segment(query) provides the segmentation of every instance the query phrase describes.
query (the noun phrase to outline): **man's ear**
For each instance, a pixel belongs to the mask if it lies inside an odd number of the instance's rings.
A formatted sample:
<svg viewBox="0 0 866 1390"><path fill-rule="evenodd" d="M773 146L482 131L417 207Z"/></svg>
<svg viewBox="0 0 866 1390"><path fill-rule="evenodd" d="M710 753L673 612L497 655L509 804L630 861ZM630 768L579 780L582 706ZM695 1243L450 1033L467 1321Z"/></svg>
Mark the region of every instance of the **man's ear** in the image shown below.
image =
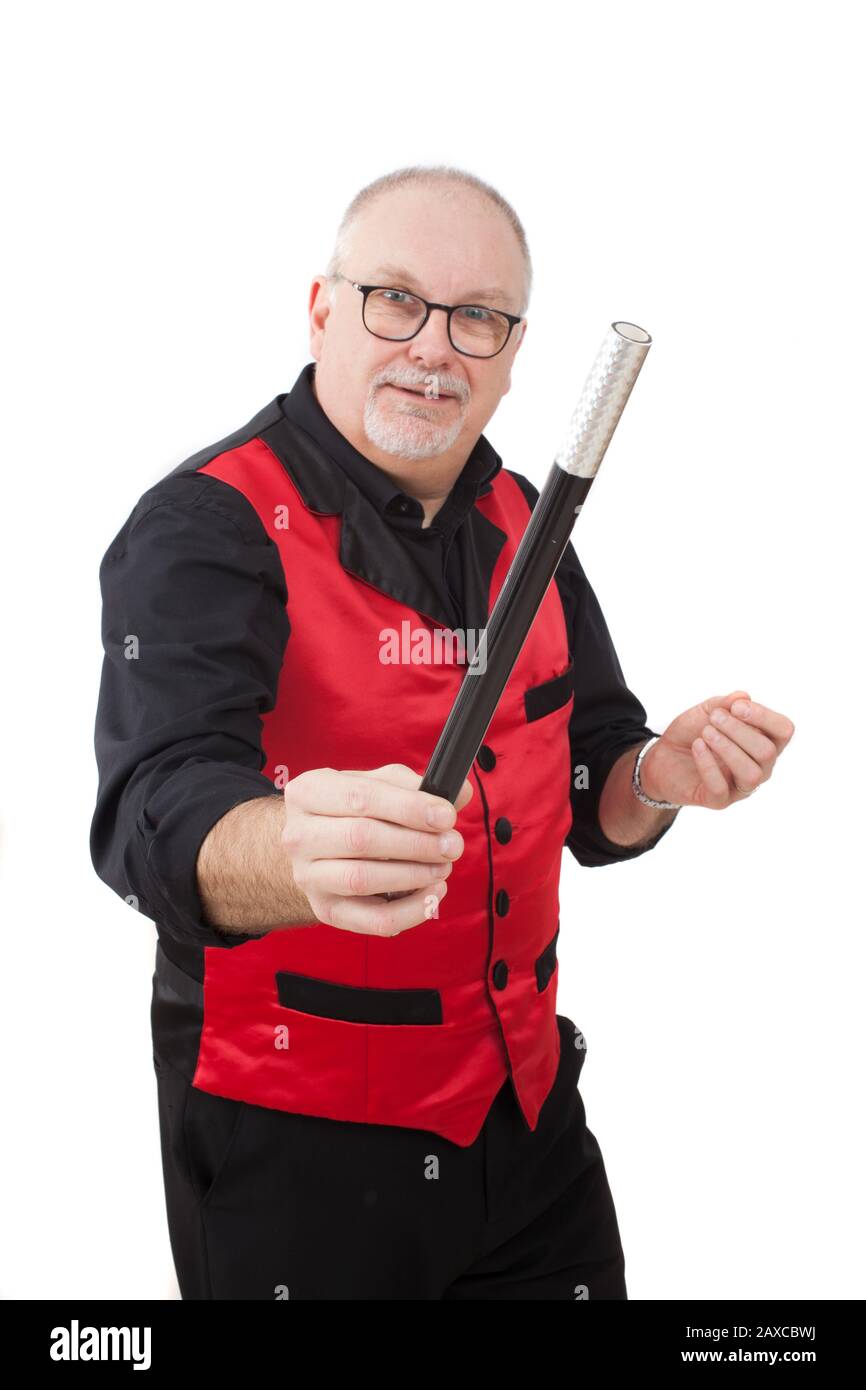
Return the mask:
<svg viewBox="0 0 866 1390"><path fill-rule="evenodd" d="M310 346L312 355L318 360L327 320L331 307L328 301L327 289L328 283L327 277L323 275L316 276L311 285L308 306L310 329Z"/></svg>

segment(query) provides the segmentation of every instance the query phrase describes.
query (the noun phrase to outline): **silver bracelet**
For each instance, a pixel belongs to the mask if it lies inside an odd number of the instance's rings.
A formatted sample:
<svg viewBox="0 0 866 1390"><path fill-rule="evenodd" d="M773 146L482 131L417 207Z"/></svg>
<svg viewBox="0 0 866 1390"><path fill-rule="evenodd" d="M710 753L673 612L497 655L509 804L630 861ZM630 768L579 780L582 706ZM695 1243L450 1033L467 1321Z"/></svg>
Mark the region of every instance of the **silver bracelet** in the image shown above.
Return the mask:
<svg viewBox="0 0 866 1390"><path fill-rule="evenodd" d="M681 804L655 800L649 797L643 792L640 782L640 765L644 756L653 744L658 741L660 736L652 736L639 751L635 760L632 781L632 789L636 797L645 805L658 809L681 809Z"/></svg>

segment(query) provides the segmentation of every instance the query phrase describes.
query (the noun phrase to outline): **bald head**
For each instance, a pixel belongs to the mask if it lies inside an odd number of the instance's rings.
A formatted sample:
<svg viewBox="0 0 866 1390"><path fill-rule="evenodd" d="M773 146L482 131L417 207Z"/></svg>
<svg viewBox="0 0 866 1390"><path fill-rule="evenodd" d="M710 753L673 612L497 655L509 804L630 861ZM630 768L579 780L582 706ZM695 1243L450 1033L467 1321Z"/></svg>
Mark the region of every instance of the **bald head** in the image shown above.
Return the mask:
<svg viewBox="0 0 866 1390"><path fill-rule="evenodd" d="M490 184L458 167L441 166L410 166L378 178L358 192L343 214L327 270L328 277L346 273L351 259L355 231L362 218L374 205L405 191L424 190L433 198L442 202L468 200L475 196L491 210L498 213L517 245L520 261L520 289L516 296L512 293L508 294L510 312L525 316L529 306L533 274L530 253L523 225L511 204ZM337 289L332 282L329 291L332 297Z"/></svg>
<svg viewBox="0 0 866 1390"><path fill-rule="evenodd" d="M511 365L526 333L525 319L513 327L504 347L493 357L480 357L456 350L449 338L445 313L434 310L414 337L400 341L377 336L364 326L361 294L350 282L381 285L445 305L471 304L521 317L531 287L531 268L522 234L497 199L474 184L447 177L418 177L378 182L353 201L343 219L328 273L315 279L310 298L311 349L316 361L314 388L322 408L345 437L414 496L446 495L504 394L511 388Z"/></svg>

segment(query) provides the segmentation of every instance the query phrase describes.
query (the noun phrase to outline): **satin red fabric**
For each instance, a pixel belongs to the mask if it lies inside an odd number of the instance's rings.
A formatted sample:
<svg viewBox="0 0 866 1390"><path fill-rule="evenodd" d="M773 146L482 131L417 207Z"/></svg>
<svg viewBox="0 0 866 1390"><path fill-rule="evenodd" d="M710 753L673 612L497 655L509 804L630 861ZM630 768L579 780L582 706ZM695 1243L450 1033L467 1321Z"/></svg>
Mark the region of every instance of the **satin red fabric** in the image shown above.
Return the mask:
<svg viewBox="0 0 866 1390"><path fill-rule="evenodd" d="M569 725L573 693L539 717L528 718L524 694L559 678L570 666L569 641L556 583L550 585L484 739L488 772L477 759L471 773L475 793L457 821L466 847L451 873L438 916L387 940L316 924L277 930L233 948L205 949L204 1018L194 1084L202 1090L253 1104L343 1120L429 1129L464 1147L475 1141L494 1097L509 1073L529 1129L533 1129L556 1072L560 1045L555 1009L558 970L539 975L538 960L555 948L561 851L571 825ZM287 583L290 630L275 708L263 716L264 772L279 790L288 779L317 767L364 769L398 761L423 774L463 676L463 667L448 660L389 662L388 634L422 634L431 638L437 623L344 569L340 561L340 515L322 515L308 508L285 468L263 440L257 438L212 460L201 469L244 493L280 551ZM441 1023L368 1023L310 1013L281 1005L277 983L279 971L368 990L436 989L441 995ZM503 469L476 505L506 536L493 576L488 604L491 611L530 515L522 490ZM511 837L503 844L493 828L503 817L511 826Z"/></svg>

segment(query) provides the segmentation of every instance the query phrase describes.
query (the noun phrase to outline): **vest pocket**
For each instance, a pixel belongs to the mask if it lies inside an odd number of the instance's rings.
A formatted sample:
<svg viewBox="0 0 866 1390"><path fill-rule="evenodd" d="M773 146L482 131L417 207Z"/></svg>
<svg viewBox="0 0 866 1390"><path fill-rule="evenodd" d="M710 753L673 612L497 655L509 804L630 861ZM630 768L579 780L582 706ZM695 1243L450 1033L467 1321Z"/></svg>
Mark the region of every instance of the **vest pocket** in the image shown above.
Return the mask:
<svg viewBox="0 0 866 1390"><path fill-rule="evenodd" d="M535 965L535 970L538 992L543 992L549 983L556 967L557 961L556 949L559 932L558 926L554 936L536 960Z"/></svg>
<svg viewBox="0 0 866 1390"><path fill-rule="evenodd" d="M567 703L573 692L574 670L574 662L572 656L565 671L559 675L528 689L524 693L524 703L527 722L531 722L551 713Z"/></svg>
<svg viewBox="0 0 866 1390"><path fill-rule="evenodd" d="M316 1016L354 1023L404 1025L442 1024L441 993L435 989L401 989L349 986L280 970L275 976L279 1003L284 1007Z"/></svg>

